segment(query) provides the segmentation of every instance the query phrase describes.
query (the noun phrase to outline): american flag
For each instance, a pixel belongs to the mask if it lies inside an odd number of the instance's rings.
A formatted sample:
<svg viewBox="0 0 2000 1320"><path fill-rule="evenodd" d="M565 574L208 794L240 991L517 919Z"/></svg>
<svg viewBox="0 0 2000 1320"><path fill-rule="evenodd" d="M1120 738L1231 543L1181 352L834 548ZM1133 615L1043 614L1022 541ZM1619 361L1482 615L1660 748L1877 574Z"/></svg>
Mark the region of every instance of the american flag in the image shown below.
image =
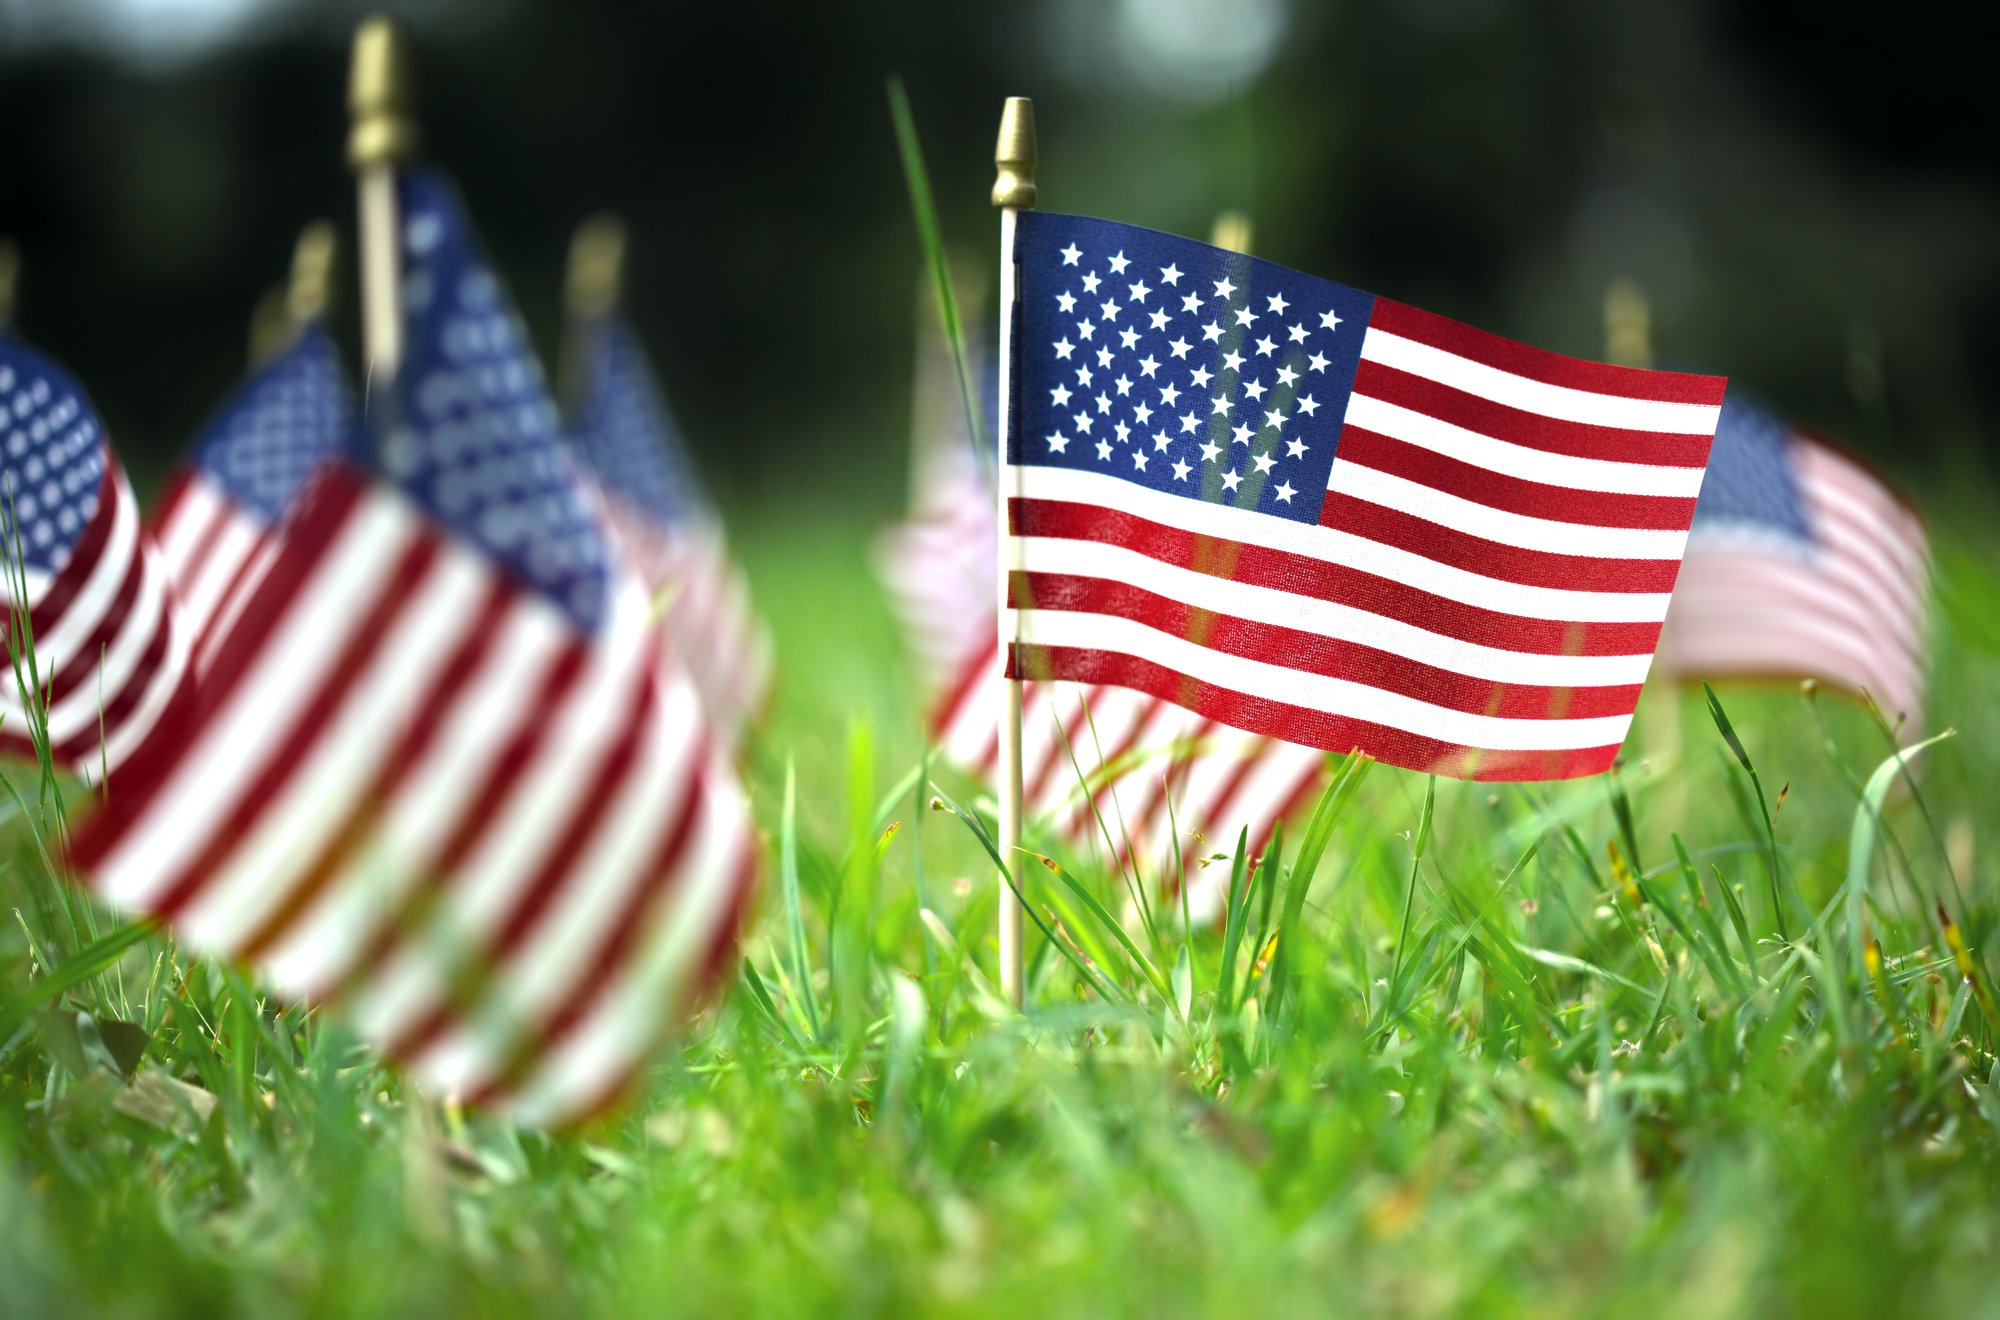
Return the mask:
<svg viewBox="0 0 2000 1320"><path fill-rule="evenodd" d="M77 382L51 360L10 336L0 340L0 557L1 639L16 659L15 676L0 693L0 753L33 756L33 718L44 718L53 763L91 775L119 765L178 716L187 669L187 647L169 580L100 420Z"/></svg>
<svg viewBox="0 0 2000 1320"><path fill-rule="evenodd" d="M1017 231L1016 371L1006 480L1011 524L1010 674L1131 687L1244 731L1454 776L1489 779L1559 779L1608 769L1625 734L1667 610L1726 381L1597 365L1524 347L1419 310L1206 245L1101 220L1024 212Z"/></svg>
<svg viewBox="0 0 2000 1320"><path fill-rule="evenodd" d="M425 1087L541 1124L565 1124L594 1114L624 1089L662 1034L724 962L753 871L748 815L690 682L667 671L642 587L623 574L563 449L556 411L503 289L475 253L454 193L433 175L400 177L407 351L393 383L373 396L356 453L321 467L301 498L276 555L202 677L188 735L146 747L128 768L133 782L78 833L73 856L107 900L161 917L195 950L248 961L285 997L330 1004Z"/></svg>
<svg viewBox="0 0 2000 1320"><path fill-rule="evenodd" d="M731 728L760 712L769 689L771 641L752 603L744 575L730 553L723 525L689 456L660 387L630 326L613 311L578 327L574 339L584 356L584 388L572 421L571 435L595 484L613 535L652 591L666 594L666 627L719 722Z"/></svg>
<svg viewBox="0 0 2000 1320"><path fill-rule="evenodd" d="M1873 697L1888 717L1921 721L1926 664L1929 586L1927 540L1922 520L1902 496L1867 466L1830 444L1790 427L1746 401L1726 402L1660 652L1661 672L1670 678L1811 677Z"/></svg>
<svg viewBox="0 0 2000 1320"><path fill-rule="evenodd" d="M354 404L334 342L321 324L313 323L279 354L252 372L200 435L188 460L171 476L152 517L154 534L179 599L199 669L276 552L278 526L315 467L341 451L354 427Z"/></svg>

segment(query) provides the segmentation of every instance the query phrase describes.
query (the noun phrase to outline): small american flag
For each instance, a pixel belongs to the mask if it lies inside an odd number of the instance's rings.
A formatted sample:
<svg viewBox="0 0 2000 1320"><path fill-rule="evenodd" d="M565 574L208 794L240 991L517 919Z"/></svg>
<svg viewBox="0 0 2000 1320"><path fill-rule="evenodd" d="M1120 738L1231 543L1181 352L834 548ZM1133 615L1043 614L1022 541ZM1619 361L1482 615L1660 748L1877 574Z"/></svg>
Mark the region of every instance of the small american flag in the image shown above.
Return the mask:
<svg viewBox="0 0 2000 1320"><path fill-rule="evenodd" d="M0 489L1 641L21 655L13 678L0 693L0 753L34 755L29 702L45 722L54 764L90 774L120 766L156 732L180 716L188 663L186 639L168 577L97 415L77 382L51 360L13 338L0 336Z"/></svg>
<svg viewBox="0 0 2000 1320"><path fill-rule="evenodd" d="M154 533L180 601L199 670L276 553L278 525L316 467L342 450L354 427L354 404L335 344L322 326L314 322L281 352L251 373L198 438L191 455L171 477L152 517Z"/></svg>
<svg viewBox="0 0 2000 1320"><path fill-rule="evenodd" d="M149 744L128 768L133 782L79 832L73 855L104 898L163 918L191 948L251 962L283 996L335 1005L367 1040L433 1090L549 1125L591 1116L622 1091L662 1035L724 961L752 874L753 840L742 797L717 751L693 683L668 670L637 579L615 572L613 553L563 449L556 412L503 289L475 253L454 193L432 175L400 177L407 352L393 383L372 399L357 453L321 467L294 511L279 550L200 680L193 726L184 738Z"/></svg>
<svg viewBox="0 0 2000 1320"><path fill-rule="evenodd" d="M1723 379L1600 366L1524 347L1431 314L1206 245L1114 223L1035 212L1019 217L1015 389L1006 480L1012 532L1010 674L1131 687L1244 731L1438 773L1484 779L1559 779L1608 769L1625 734L1667 610L1726 383Z"/></svg>
<svg viewBox="0 0 2000 1320"><path fill-rule="evenodd" d="M1752 404L1733 399L1725 405L1660 652L1661 672L1670 678L1813 677L1850 691L1870 693L1888 717L1921 721L1926 667L1929 587L1927 540L1922 520L1901 495L1865 465L1834 446L1787 426Z"/></svg>
<svg viewBox="0 0 2000 1320"><path fill-rule="evenodd" d="M730 553L723 525L689 456L660 387L631 328L614 311L578 327L574 338L585 358L584 389L572 420L571 435L595 484L615 540L654 593L668 592L666 629L707 700L713 718L730 729L761 711L769 688L771 641L751 602L746 579Z"/></svg>

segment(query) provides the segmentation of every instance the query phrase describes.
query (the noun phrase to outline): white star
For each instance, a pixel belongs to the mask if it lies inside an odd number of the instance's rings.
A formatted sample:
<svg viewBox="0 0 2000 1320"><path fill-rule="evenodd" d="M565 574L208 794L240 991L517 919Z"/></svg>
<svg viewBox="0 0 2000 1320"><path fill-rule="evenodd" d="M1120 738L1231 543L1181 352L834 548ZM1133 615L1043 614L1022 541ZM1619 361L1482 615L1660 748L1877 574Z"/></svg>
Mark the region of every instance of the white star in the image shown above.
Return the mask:
<svg viewBox="0 0 2000 1320"><path fill-rule="evenodd" d="M1064 266L1076 266L1081 254L1080 250L1072 243L1061 251Z"/></svg>
<svg viewBox="0 0 2000 1320"><path fill-rule="evenodd" d="M1182 273L1178 270L1177 265L1170 265L1169 267L1161 268L1160 275L1162 282L1168 285L1176 285Z"/></svg>
<svg viewBox="0 0 2000 1320"><path fill-rule="evenodd" d="M1205 367L1201 367L1194 370L1191 374L1191 384L1198 389L1205 389L1212 378L1213 373Z"/></svg>
<svg viewBox="0 0 2000 1320"><path fill-rule="evenodd" d="M1100 277L1094 273L1086 273L1083 278L1083 286L1086 293L1094 294L1100 282Z"/></svg>
<svg viewBox="0 0 2000 1320"><path fill-rule="evenodd" d="M1088 433L1092 428L1093 420L1087 413L1079 412L1073 416L1075 428L1082 433Z"/></svg>
<svg viewBox="0 0 2000 1320"><path fill-rule="evenodd" d="M1259 355L1268 356L1272 354L1277 345L1267 336L1259 338L1256 342L1256 348Z"/></svg>
<svg viewBox="0 0 2000 1320"><path fill-rule="evenodd" d="M1253 455L1253 461L1259 474L1269 473L1273 467L1273 459L1267 454Z"/></svg>
<svg viewBox="0 0 2000 1320"><path fill-rule="evenodd" d="M1072 395L1067 386L1057 385L1051 392L1053 406L1060 407L1065 406Z"/></svg>
<svg viewBox="0 0 2000 1320"><path fill-rule="evenodd" d="M1177 480L1186 480L1191 469L1185 461L1176 460L1172 467Z"/></svg>
<svg viewBox="0 0 2000 1320"><path fill-rule="evenodd" d="M1114 429L1118 442L1122 444L1128 440L1130 435L1130 428L1125 422L1121 421L1116 424Z"/></svg>
<svg viewBox="0 0 2000 1320"><path fill-rule="evenodd" d="M1313 415L1320 405L1309 394L1300 398L1297 405L1300 412L1309 417Z"/></svg>
<svg viewBox="0 0 2000 1320"><path fill-rule="evenodd" d="M1079 384L1088 386L1091 382L1093 377L1091 369L1086 365L1081 365L1076 368L1076 374Z"/></svg>
<svg viewBox="0 0 2000 1320"><path fill-rule="evenodd" d="M1095 399L1100 415L1108 414L1111 408L1111 399L1107 396L1100 393Z"/></svg>
<svg viewBox="0 0 2000 1320"><path fill-rule="evenodd" d="M1303 324L1294 324L1289 326L1287 331L1290 341L1296 343L1301 343L1305 341L1307 332Z"/></svg>
<svg viewBox="0 0 2000 1320"><path fill-rule="evenodd" d="M1170 342L1169 346L1173 359L1184 359L1191 346L1183 337Z"/></svg>
<svg viewBox="0 0 2000 1320"><path fill-rule="evenodd" d="M1274 429L1280 428L1284 420L1280 410L1274 408L1266 412L1266 425Z"/></svg>
<svg viewBox="0 0 2000 1320"><path fill-rule="evenodd" d="M1233 371L1239 370L1243 360L1241 354L1233 351L1224 355L1223 362L1223 369Z"/></svg>
<svg viewBox="0 0 2000 1320"><path fill-rule="evenodd" d="M1267 389L1261 381L1252 380L1243 387L1245 394L1253 400L1260 401Z"/></svg>
<svg viewBox="0 0 2000 1320"><path fill-rule="evenodd" d="M1142 302L1149 296L1152 290L1142 282L1136 282L1128 286L1131 301Z"/></svg>
<svg viewBox="0 0 2000 1320"><path fill-rule="evenodd" d="M1067 438L1058 433L1052 433L1047 438L1047 443L1051 452L1061 453L1065 451L1068 442Z"/></svg>
<svg viewBox="0 0 2000 1320"><path fill-rule="evenodd" d="M1138 332L1127 326L1120 331L1120 340L1122 348L1129 349L1135 346L1139 337Z"/></svg>
<svg viewBox="0 0 2000 1320"><path fill-rule="evenodd" d="M1331 331L1336 330L1342 319L1331 309L1320 314L1321 328Z"/></svg>
<svg viewBox="0 0 2000 1320"><path fill-rule="evenodd" d="M1106 300L1101 305L1103 320L1110 321L1116 318L1120 310L1119 306L1113 300Z"/></svg>
<svg viewBox="0 0 2000 1320"><path fill-rule="evenodd" d="M1130 261L1124 256L1122 250L1111 259L1109 264L1113 274L1122 274Z"/></svg>
<svg viewBox="0 0 2000 1320"><path fill-rule="evenodd" d="M1066 338L1055 343L1054 347L1058 360L1070 359L1075 346Z"/></svg>
<svg viewBox="0 0 2000 1320"><path fill-rule="evenodd" d="M1238 424L1232 431L1232 443L1248 445L1252 436L1252 428L1244 424Z"/></svg>
<svg viewBox="0 0 2000 1320"><path fill-rule="evenodd" d="M1247 307L1235 309L1235 319L1237 325L1248 327L1252 325L1257 318Z"/></svg>
<svg viewBox="0 0 2000 1320"><path fill-rule="evenodd" d="M1151 377L1156 371L1159 365L1156 359L1150 355L1143 359L1138 364L1142 372L1142 376Z"/></svg>
<svg viewBox="0 0 2000 1320"><path fill-rule="evenodd" d="M1160 389L1160 396L1163 403L1170 408L1176 404L1180 391L1170 383Z"/></svg>
<svg viewBox="0 0 2000 1320"><path fill-rule="evenodd" d="M1182 434L1195 433L1199 428L1200 422L1196 414L1192 413L1182 415L1180 419Z"/></svg>
<svg viewBox="0 0 2000 1320"><path fill-rule="evenodd" d="M1214 282L1215 298L1223 300L1227 300L1235 290L1233 283L1226 278Z"/></svg>
<svg viewBox="0 0 2000 1320"><path fill-rule="evenodd" d="M1279 502L1290 503L1296 492L1287 480L1275 488L1274 492Z"/></svg>
<svg viewBox="0 0 2000 1320"><path fill-rule="evenodd" d="M1223 334L1223 330L1219 323L1211 322L1203 327L1202 332L1203 339L1207 342L1212 343L1218 342Z"/></svg>
<svg viewBox="0 0 2000 1320"><path fill-rule="evenodd" d="M1274 313L1282 315L1288 305L1281 292L1270 295L1267 300L1268 309Z"/></svg>
<svg viewBox="0 0 2000 1320"><path fill-rule="evenodd" d="M1296 458L1304 456L1308 449L1307 445L1296 436L1286 443L1288 456Z"/></svg>
<svg viewBox="0 0 2000 1320"><path fill-rule="evenodd" d="M1212 399L1212 415L1228 415L1233 404L1233 400L1226 395L1221 395Z"/></svg>
<svg viewBox="0 0 2000 1320"><path fill-rule="evenodd" d="M1142 451L1135 449L1131 455L1135 469L1144 471L1149 457Z"/></svg>
<svg viewBox="0 0 2000 1320"><path fill-rule="evenodd" d="M1107 347L1102 347L1098 350L1097 357L1100 367L1107 368L1111 365L1113 355L1111 350Z"/></svg>
<svg viewBox="0 0 2000 1320"><path fill-rule="evenodd" d="M1077 332L1080 339L1089 340L1094 338L1095 325L1087 320L1082 320L1077 323Z"/></svg>
<svg viewBox="0 0 2000 1320"><path fill-rule="evenodd" d="M1222 480L1225 490L1233 493L1241 483L1242 477L1237 471L1231 470L1223 476Z"/></svg>
<svg viewBox="0 0 2000 1320"><path fill-rule="evenodd" d="M1077 301L1074 295L1067 292L1057 294L1057 301L1062 312L1066 314L1073 312Z"/></svg>
<svg viewBox="0 0 2000 1320"><path fill-rule="evenodd" d="M1135 418L1142 425L1147 423L1153 411L1150 406L1140 402L1135 409Z"/></svg>
<svg viewBox="0 0 2000 1320"><path fill-rule="evenodd" d="M1281 367L1277 374L1280 385L1289 386L1295 382L1298 377L1298 373L1288 365Z"/></svg>
<svg viewBox="0 0 2000 1320"><path fill-rule="evenodd" d="M1114 383L1119 396L1122 397L1129 395L1131 383L1127 376L1121 375Z"/></svg>
<svg viewBox="0 0 2000 1320"><path fill-rule="evenodd" d="M1205 441L1201 447L1201 456L1205 462L1212 462L1217 460L1221 452L1220 448L1211 441Z"/></svg>
<svg viewBox="0 0 2000 1320"><path fill-rule="evenodd" d="M1200 299L1197 294L1191 293L1184 296L1182 302L1184 312L1193 313L1199 311Z"/></svg>
<svg viewBox="0 0 2000 1320"><path fill-rule="evenodd" d="M1169 319L1168 314L1162 310L1156 309L1148 315L1152 329L1158 331L1166 329Z"/></svg>
<svg viewBox="0 0 2000 1320"><path fill-rule="evenodd" d="M1323 372L1328 365L1328 360L1323 355L1316 353L1309 358L1309 369L1318 372Z"/></svg>
<svg viewBox="0 0 2000 1320"><path fill-rule="evenodd" d="M1156 447L1156 451L1164 453L1168 450L1172 442L1171 438L1163 431L1154 433L1153 439Z"/></svg>
<svg viewBox="0 0 2000 1320"><path fill-rule="evenodd" d="M1111 445L1106 441L1097 441L1096 447L1099 459L1108 461L1111 455Z"/></svg>

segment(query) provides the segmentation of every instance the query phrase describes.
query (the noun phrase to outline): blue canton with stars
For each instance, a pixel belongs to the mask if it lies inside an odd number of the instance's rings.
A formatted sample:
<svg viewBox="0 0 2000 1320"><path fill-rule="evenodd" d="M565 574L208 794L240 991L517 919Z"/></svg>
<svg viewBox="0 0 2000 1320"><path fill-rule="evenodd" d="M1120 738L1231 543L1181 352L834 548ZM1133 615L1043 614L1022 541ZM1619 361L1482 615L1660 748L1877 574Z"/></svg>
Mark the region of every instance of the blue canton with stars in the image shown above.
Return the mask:
<svg viewBox="0 0 2000 1320"><path fill-rule="evenodd" d="M270 523L279 520L318 463L340 451L352 431L355 409L335 344L323 326L316 323L307 328L289 347L253 372L203 432L194 450L194 462L239 504Z"/></svg>
<svg viewBox="0 0 2000 1320"><path fill-rule="evenodd" d="M1724 400L1693 522L1693 532L1748 530L1775 536L1808 547L1814 542L1792 459L1791 428L1743 398L1734 386Z"/></svg>
<svg viewBox="0 0 2000 1320"><path fill-rule="evenodd" d="M405 345L390 397L372 405L361 459L401 487L414 501L565 611L585 630L595 631L605 608L609 555L605 537L561 442L560 420L520 320L498 279L481 257L454 188L434 174L407 171L398 178L402 239Z"/></svg>
<svg viewBox="0 0 2000 1320"><path fill-rule="evenodd" d="M708 516L710 507L706 492L685 450L681 434L635 335L621 317L612 314L583 327L584 350L590 373L576 413L573 436L579 451L607 490L614 491L663 528Z"/></svg>
<svg viewBox="0 0 2000 1320"><path fill-rule="evenodd" d="M102 425L75 380L51 360L17 340L0 335L0 535L5 541L4 555L11 560L17 548L27 568L54 574L67 565L76 545L98 510L107 457Z"/></svg>
<svg viewBox="0 0 2000 1320"><path fill-rule="evenodd" d="M1012 428L1009 462L1110 473L1151 489L1317 523L1374 296L1206 244L1114 222L1028 211L1018 217L1016 257L1022 272L1015 345L1018 425Z"/></svg>

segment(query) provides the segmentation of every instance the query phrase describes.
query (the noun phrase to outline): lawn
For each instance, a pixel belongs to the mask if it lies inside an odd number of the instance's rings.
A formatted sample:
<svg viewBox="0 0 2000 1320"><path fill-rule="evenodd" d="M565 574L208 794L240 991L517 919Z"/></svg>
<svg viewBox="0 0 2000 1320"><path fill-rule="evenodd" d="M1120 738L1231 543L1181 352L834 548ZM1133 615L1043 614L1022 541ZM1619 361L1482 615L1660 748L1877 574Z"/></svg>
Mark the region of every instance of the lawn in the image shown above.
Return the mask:
<svg viewBox="0 0 2000 1320"><path fill-rule="evenodd" d="M32 767L9 766L0 876L0 1312L39 1313L870 1312L1865 1315L2000 1315L2000 1134L1988 790L2000 770L1995 577L1965 546L1976 521L1939 529L1945 588L1930 720L1903 743L1957 731L1900 764L1890 735L1844 698L1786 686L1648 693L1638 728L1674 755L1639 745L1617 776L1549 786L1479 786L1338 761L1329 794L1261 860L1221 857L1240 878L1228 922L1184 935L1171 908L1117 921L1149 889L1085 854L1023 859L1015 878L1033 907L1029 1011L1017 1015L993 995L993 889L977 787L941 769L921 782L920 700L866 566L867 525L825 513L770 507L739 516L737 538L778 637L782 686L748 769L769 859L739 973L623 1115L575 1138L516 1131L410 1095L330 1023L269 1003L235 970L181 960L59 888L44 859L56 802Z"/></svg>

